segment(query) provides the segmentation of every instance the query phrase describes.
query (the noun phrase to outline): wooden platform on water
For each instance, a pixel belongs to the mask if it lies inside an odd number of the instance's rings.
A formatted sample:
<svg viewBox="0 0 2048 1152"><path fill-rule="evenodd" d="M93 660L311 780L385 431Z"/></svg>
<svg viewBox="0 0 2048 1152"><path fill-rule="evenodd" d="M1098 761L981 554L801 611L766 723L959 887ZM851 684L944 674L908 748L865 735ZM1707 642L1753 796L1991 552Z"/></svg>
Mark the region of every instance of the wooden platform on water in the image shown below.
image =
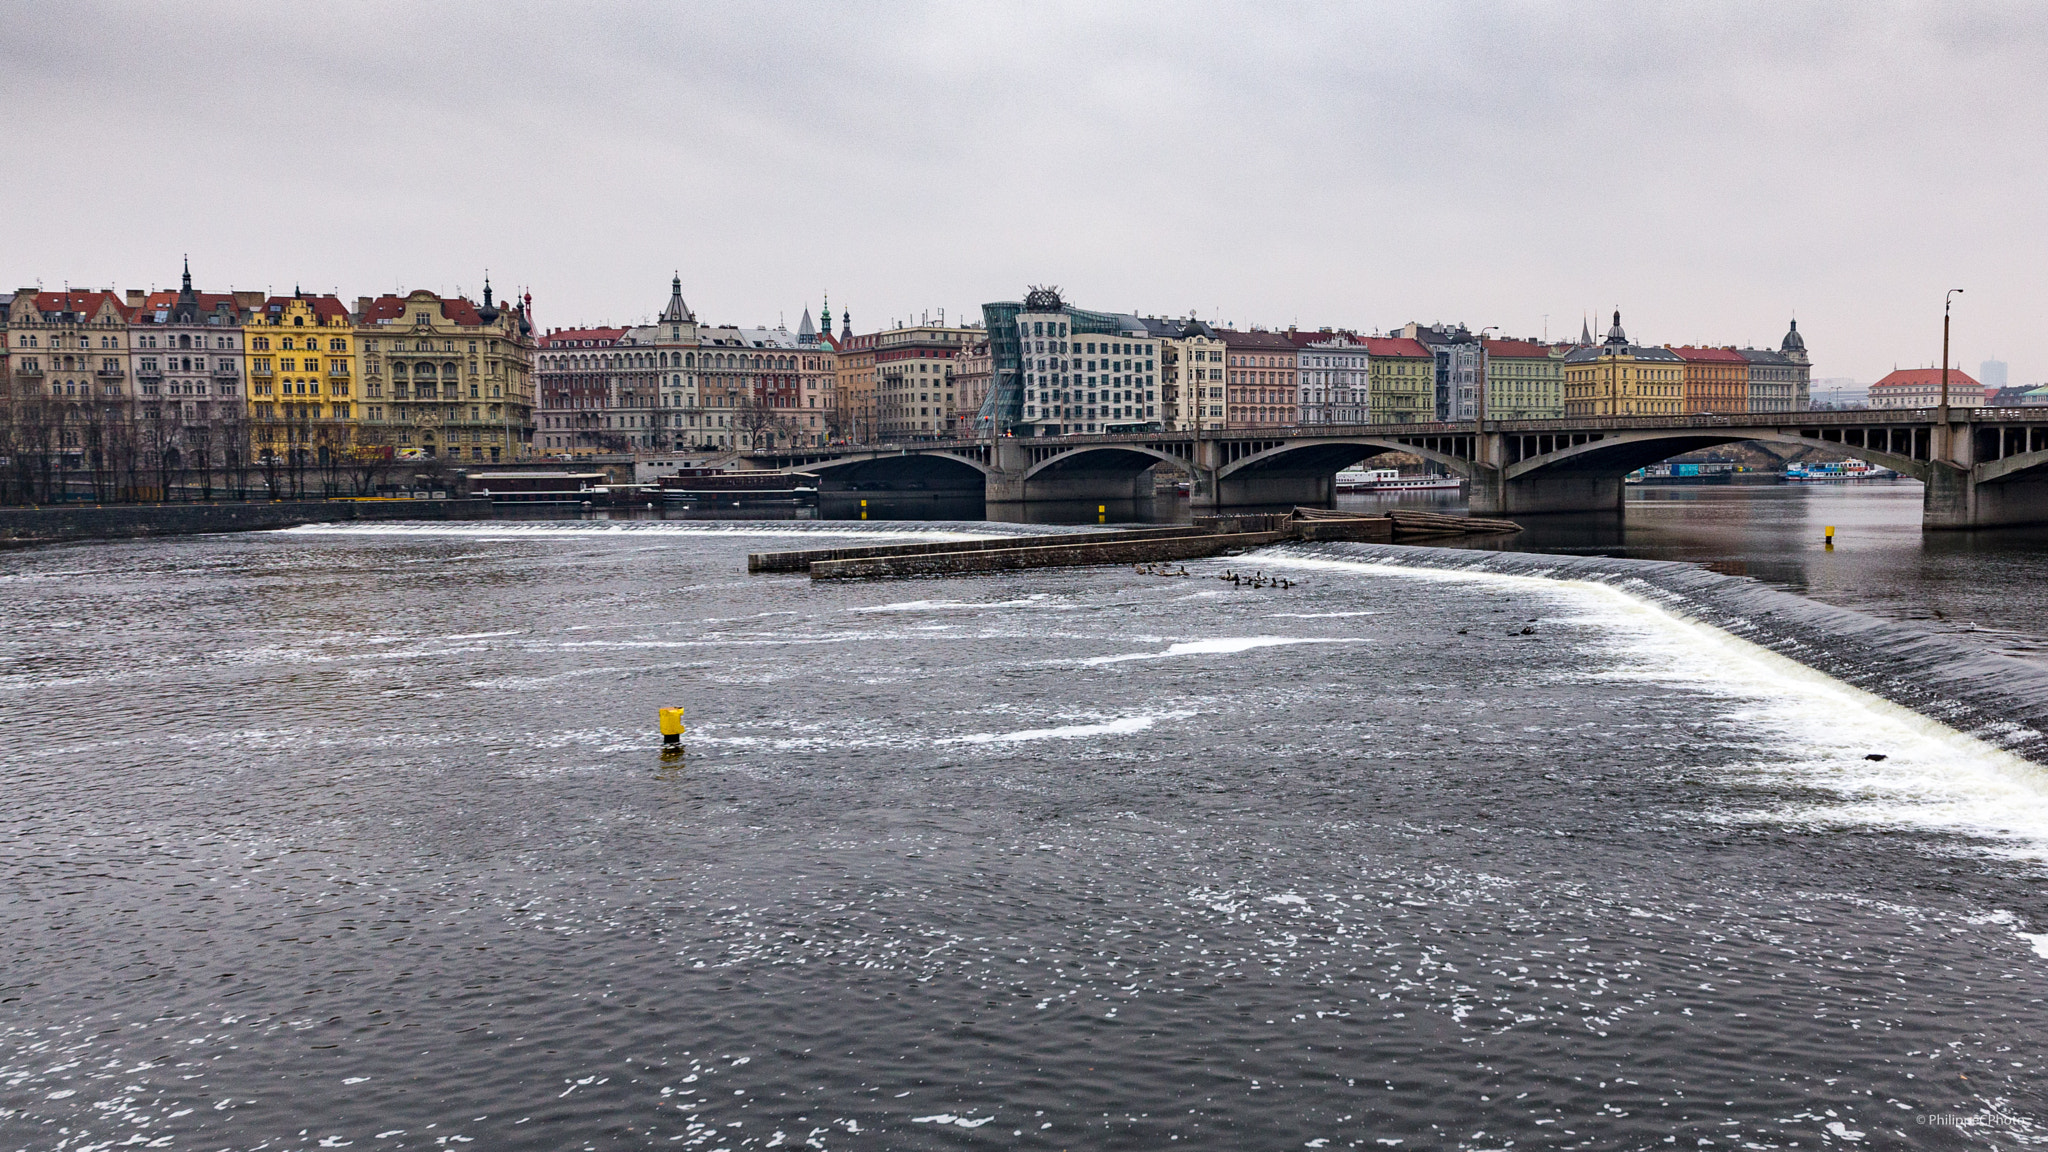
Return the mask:
<svg viewBox="0 0 2048 1152"><path fill-rule="evenodd" d="M1156 563L1228 555L1289 540L1393 543L1405 539L1441 538L1453 535L1520 531L1513 522L1398 510L1379 516L1360 516L1320 509L1297 509L1291 514L1256 514L1199 517L1188 526L819 549L749 555L748 570L755 573L808 571L814 580L952 575L1049 567Z"/></svg>

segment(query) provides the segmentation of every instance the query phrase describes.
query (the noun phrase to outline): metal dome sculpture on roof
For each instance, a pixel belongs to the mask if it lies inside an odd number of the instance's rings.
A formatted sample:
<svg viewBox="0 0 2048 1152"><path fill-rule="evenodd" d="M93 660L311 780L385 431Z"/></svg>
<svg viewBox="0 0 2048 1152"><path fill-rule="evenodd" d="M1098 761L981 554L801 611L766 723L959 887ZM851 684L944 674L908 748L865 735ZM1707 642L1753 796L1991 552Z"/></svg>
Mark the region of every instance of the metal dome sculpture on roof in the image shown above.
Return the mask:
<svg viewBox="0 0 2048 1152"><path fill-rule="evenodd" d="M1057 286L1031 286L1024 299L1025 310L1033 312L1056 312L1063 309L1064 303Z"/></svg>
<svg viewBox="0 0 2048 1152"><path fill-rule="evenodd" d="M1789 353L1794 351L1801 352L1806 351L1803 336L1798 332L1796 318L1790 322L1790 327L1781 344L1781 351Z"/></svg>
<svg viewBox="0 0 2048 1152"><path fill-rule="evenodd" d="M493 304L493 293L487 274L483 290L483 304L476 309L476 313L483 323L487 325L494 323L500 314L500 310Z"/></svg>

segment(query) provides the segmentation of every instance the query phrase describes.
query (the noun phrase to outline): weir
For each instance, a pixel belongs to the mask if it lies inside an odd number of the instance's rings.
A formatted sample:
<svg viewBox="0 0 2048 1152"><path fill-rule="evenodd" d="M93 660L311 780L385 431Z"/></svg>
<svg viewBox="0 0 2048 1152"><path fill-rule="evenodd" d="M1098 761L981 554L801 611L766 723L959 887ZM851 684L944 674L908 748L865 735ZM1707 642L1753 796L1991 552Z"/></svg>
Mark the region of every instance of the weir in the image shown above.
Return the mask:
<svg viewBox="0 0 2048 1152"><path fill-rule="evenodd" d="M979 495L1005 516L1036 503L1144 501L1153 498L1155 469L1166 463L1189 477L1190 501L1197 510L1331 504L1337 471L1383 452L1405 452L1467 479L1472 513L1509 516L1622 511L1627 473L1674 456L1729 443L1757 441L1858 456L1924 482L1923 527L1940 530L2048 523L2048 408L1950 408L1571 419L1532 421L1292 427L1250 430L921 442L898 445L755 454L744 459L747 467L816 472L825 491L944 491Z"/></svg>

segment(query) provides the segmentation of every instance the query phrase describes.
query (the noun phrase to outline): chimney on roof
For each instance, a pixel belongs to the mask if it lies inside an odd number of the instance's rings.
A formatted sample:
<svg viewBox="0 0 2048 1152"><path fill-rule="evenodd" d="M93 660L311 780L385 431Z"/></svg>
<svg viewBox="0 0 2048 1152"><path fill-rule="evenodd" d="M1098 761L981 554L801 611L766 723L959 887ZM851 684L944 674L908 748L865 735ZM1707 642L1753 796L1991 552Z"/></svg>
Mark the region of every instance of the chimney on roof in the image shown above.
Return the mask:
<svg viewBox="0 0 2048 1152"><path fill-rule="evenodd" d="M128 307L139 307L145 302L146 296L143 290L128 289L125 294Z"/></svg>
<svg viewBox="0 0 2048 1152"><path fill-rule="evenodd" d="M356 311L358 316L365 316L370 309L373 301L371 297L365 296L358 296Z"/></svg>

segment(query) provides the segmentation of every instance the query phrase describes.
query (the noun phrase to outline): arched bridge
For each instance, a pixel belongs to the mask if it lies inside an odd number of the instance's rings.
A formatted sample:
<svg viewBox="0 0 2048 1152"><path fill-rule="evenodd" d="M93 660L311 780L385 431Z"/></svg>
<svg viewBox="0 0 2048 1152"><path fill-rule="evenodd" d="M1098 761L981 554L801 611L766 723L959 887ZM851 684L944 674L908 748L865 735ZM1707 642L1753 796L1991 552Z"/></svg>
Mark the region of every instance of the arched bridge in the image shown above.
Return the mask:
<svg viewBox="0 0 2048 1152"><path fill-rule="evenodd" d="M947 441L756 454L745 461L753 467L817 472L828 489L978 489L993 503L1150 497L1153 468L1167 462L1190 474L1193 502L1202 508L1328 503L1336 471L1388 451L1408 452L1467 478L1475 513L1517 515L1621 508L1626 473L1674 456L1732 442L1757 441L1822 449L1869 460L1925 482L1924 524L1933 528L2048 522L2048 409L1950 409L1944 421L1934 409L1765 413L1659 418L1600 418L1448 424L1314 426L1218 432Z"/></svg>

